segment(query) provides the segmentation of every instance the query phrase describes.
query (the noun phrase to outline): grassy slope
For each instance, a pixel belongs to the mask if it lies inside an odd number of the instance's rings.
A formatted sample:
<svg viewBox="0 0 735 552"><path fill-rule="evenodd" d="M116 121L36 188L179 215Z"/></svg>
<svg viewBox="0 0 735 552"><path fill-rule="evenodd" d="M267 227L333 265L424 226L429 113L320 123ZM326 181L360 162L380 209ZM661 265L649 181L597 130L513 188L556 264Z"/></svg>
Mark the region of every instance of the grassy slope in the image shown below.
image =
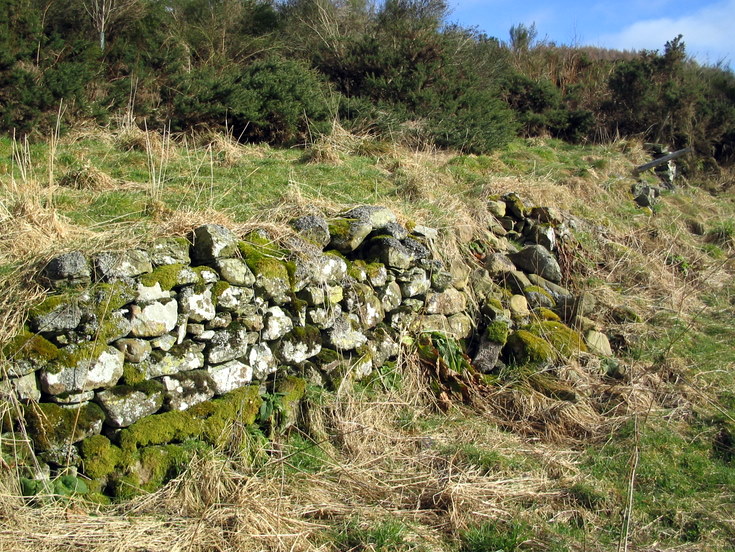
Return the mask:
<svg viewBox="0 0 735 552"><path fill-rule="evenodd" d="M690 186L666 196L654 212L636 209L628 193L630 168L646 159L635 142L582 148L544 140L520 141L491 156L458 156L446 153L417 153L343 134L303 151L239 146L217 136L171 141L129 130L112 137L90 132L25 149L0 138L0 277L3 281L0 340L17 331L25 304L38 295L24 277L59 250L78 248L90 251L142 243L159 234L181 233L205 221L219 221L236 228L265 223L278 233L292 214L314 209L330 215L351 204L378 203L393 207L404 222L415 221L444 229L447 254L465 250L470 239L483 239L483 197L515 190L540 205L555 205L579 217L574 232L579 242L569 261L576 271L573 287L594 292L605 323L620 348L620 364L628 373L622 381L604 377L606 366L591 357L572 360L557 372L580 392L576 404L547 398L518 381L497 382L472 409L458 408L446 416L437 414L418 363L409 349L395 370L348 393L317 393L310 397L303 431L281 436L271 449L232 430L237 446L202 459L159 494L114 507L50 501L38 509L23 504L9 477L0 501L0 549L120 548L218 550L615 550L624 542L632 550L731 550L735 544L732 497L735 480L734 451L726 436L735 434L735 330L732 243L734 209L732 195ZM619 305L633 306L644 322L617 323L611 313ZM689 232L695 218L718 242Z"/></svg>

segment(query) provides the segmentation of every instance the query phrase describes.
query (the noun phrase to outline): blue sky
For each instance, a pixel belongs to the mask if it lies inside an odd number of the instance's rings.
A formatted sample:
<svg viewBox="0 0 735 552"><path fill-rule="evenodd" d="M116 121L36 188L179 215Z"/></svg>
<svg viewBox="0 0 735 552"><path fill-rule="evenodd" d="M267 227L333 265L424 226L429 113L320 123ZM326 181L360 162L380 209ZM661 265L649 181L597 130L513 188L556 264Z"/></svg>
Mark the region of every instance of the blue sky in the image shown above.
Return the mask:
<svg viewBox="0 0 735 552"><path fill-rule="evenodd" d="M714 64L722 60L735 68L735 0L548 0L448 0L452 12L448 19L464 26L475 26L489 35L507 42L510 26L520 23L528 25L535 23L539 39L546 39L559 44L586 45L628 50L650 49L663 51L664 44L679 34L683 34L688 54L702 63Z"/></svg>

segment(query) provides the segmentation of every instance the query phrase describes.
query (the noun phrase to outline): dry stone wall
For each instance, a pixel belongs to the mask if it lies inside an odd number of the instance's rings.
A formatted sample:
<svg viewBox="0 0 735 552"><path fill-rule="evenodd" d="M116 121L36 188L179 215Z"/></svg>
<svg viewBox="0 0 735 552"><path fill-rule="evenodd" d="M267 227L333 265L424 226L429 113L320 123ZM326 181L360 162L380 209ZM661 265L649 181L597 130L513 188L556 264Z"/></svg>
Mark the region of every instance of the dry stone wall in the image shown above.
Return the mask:
<svg viewBox="0 0 735 552"><path fill-rule="evenodd" d="M437 230L417 225L409 230L387 208L363 205L332 219L306 215L291 222L295 234L277 242L262 230L239 237L220 225L203 225L186 237L158 239L149 249L101 253L90 258L73 251L52 259L39 276L50 294L29 312L26 329L4 348L6 364L0 387L5 397L17 399L25 415L4 420L4 431L13 436L24 423L42 467L26 479L30 493L43 489L51 470L73 469L91 489L122 497L157 486L203 444L218 444L228 433L223 429L235 419L245 424L272 422L273 402L278 399L282 418L294 417L294 407L307 385L336 386L345 378L363 379L396 357L402 335L436 331L463 341L477 371L490 374L505 363L546 363L589 347L599 354L611 354L606 337L588 316L595 308L591 296L573 294L561 286L562 271L554 255L565 224L560 214L549 208L529 208L515 193L489 200L486 207L495 216L482 241L482 254L466 262L445 263L436 249Z"/></svg>

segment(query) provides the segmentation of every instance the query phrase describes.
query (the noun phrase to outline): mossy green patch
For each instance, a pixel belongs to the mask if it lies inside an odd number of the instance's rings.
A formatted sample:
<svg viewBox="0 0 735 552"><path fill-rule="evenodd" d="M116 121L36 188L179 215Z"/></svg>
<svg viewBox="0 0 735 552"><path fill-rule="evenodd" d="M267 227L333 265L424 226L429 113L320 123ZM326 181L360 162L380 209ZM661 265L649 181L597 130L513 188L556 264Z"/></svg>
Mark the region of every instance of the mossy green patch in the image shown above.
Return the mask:
<svg viewBox="0 0 735 552"><path fill-rule="evenodd" d="M58 373L67 368L73 368L78 366L83 363L93 362L99 358L108 346L106 342L102 340L94 342L86 342L79 344L75 344L59 349L59 353L56 359L45 368L50 373Z"/></svg>
<svg viewBox="0 0 735 552"><path fill-rule="evenodd" d="M83 460L83 470L86 475L93 479L104 479L114 472L123 459L124 455L120 448L112 444L108 438L102 435L94 435L83 440L80 445L80 454Z"/></svg>
<svg viewBox="0 0 735 552"><path fill-rule="evenodd" d="M123 373L122 380L124 384L131 385L138 384L146 380L147 374L144 363L135 363L125 362L123 368Z"/></svg>
<svg viewBox="0 0 735 552"><path fill-rule="evenodd" d="M228 438L228 429L235 423L248 426L254 423L260 409L262 401L257 384L240 388L213 400L204 402L194 406L188 411L192 417L203 420L201 436L208 442L214 445L221 445Z"/></svg>
<svg viewBox="0 0 735 552"><path fill-rule="evenodd" d="M54 360L59 356L59 349L53 344L42 336L24 329L23 331L12 339L3 347L2 352L5 358L18 361L23 360L34 361L41 365Z"/></svg>
<svg viewBox="0 0 735 552"><path fill-rule="evenodd" d="M74 295L64 294L49 296L39 304L30 309L29 314L31 318L34 318L44 316L53 312L60 307L70 302L75 301Z"/></svg>
<svg viewBox="0 0 735 552"><path fill-rule="evenodd" d="M299 403L306 393L307 383L305 379L294 376L287 376L277 380L276 386L276 392L280 397L283 415L282 424L294 423L296 421L298 414Z"/></svg>
<svg viewBox="0 0 735 552"><path fill-rule="evenodd" d="M487 327L485 334L488 340L503 345L506 343L510 330L507 324L498 320L490 323Z"/></svg>
<svg viewBox="0 0 735 552"><path fill-rule="evenodd" d="M194 417L190 412L171 411L160 414L156 414L140 419L127 428L120 431L120 444L123 450L133 451L140 447L170 443L197 437L203 432L203 421Z"/></svg>
<svg viewBox="0 0 735 552"><path fill-rule="evenodd" d="M346 239L349 237L354 219L341 218L339 219L335 219L328 222L328 228L330 236L337 237L342 239Z"/></svg>
<svg viewBox="0 0 735 552"><path fill-rule="evenodd" d="M573 388L547 373L537 373L529 376L528 381L532 388L546 396L551 398L573 402L577 400L577 395Z"/></svg>
<svg viewBox="0 0 735 552"><path fill-rule="evenodd" d="M121 308L135 299L136 294L135 285L126 282L118 281L117 282L96 284L92 291L95 307L95 314L100 318L104 318L111 312Z"/></svg>
<svg viewBox="0 0 735 552"><path fill-rule="evenodd" d="M99 431L105 416L100 407L93 403L89 403L76 409L68 409L52 403L40 403L26 409L25 415L28 432L32 437L37 450L46 451L58 446L79 441L91 434Z"/></svg>
<svg viewBox="0 0 735 552"><path fill-rule="evenodd" d="M527 327L528 331L537 336L544 339L563 357L568 357L579 352L586 352L587 348L581 335L571 328L560 322L552 321L542 321L531 324Z"/></svg>
<svg viewBox="0 0 735 552"><path fill-rule="evenodd" d="M540 320L549 321L554 321L559 322L561 321L560 317L556 313L549 309L544 307L541 307L533 311Z"/></svg>
<svg viewBox="0 0 735 552"><path fill-rule="evenodd" d="M158 283L162 290L169 291L178 285L179 279L179 274L187 267L182 264L173 264L171 265L166 265L155 268L151 273L144 274L140 277L140 281L144 286L151 287Z"/></svg>
<svg viewBox="0 0 735 552"><path fill-rule="evenodd" d="M224 280L220 280L214 284L211 291L214 304L217 305L219 299L225 291L231 287L230 283Z"/></svg>
<svg viewBox="0 0 735 552"><path fill-rule="evenodd" d="M508 336L507 346L510 355L515 362L519 364L533 364L544 363L552 361L556 358L555 352L550 344L543 339L526 330L518 330Z"/></svg>
<svg viewBox="0 0 735 552"><path fill-rule="evenodd" d="M542 295L548 299L552 305L555 305L556 303L551 294L549 294L546 290L539 286L535 285L531 285L524 288L524 294L527 295L532 293L536 293Z"/></svg>

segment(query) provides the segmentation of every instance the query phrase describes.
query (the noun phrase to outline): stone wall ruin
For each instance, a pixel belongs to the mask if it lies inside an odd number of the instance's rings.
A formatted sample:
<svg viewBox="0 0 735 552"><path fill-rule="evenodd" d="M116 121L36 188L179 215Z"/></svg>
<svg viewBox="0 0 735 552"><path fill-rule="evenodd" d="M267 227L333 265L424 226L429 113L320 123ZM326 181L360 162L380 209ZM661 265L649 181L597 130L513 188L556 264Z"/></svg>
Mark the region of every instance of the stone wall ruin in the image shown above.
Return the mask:
<svg viewBox="0 0 735 552"><path fill-rule="evenodd" d="M292 221L294 234L277 242L262 230L239 237L226 228L211 224L198 227L189 236L157 239L149 249L99 253L91 258L74 251L52 259L39 276L50 294L29 312L25 330L3 349L5 367L0 380L0 393L19 407L23 414L3 418L3 456L18 458L18 446L8 452L22 425L31 439L35 465L24 477L24 492L90 492L124 498L159 486L203 446L220 445L233 418L245 425L261 423L270 403L278 399L284 417L291 416L307 385L334 387L345 378L360 380L397 358L402 336L438 331L463 343L477 371L488 374L507 364L543 363L584 350L610 356L610 345L596 322L587 318L595 306L588 294L573 294L562 286L563 275L554 253L564 234L564 218L553 209L527 206L515 193L487 201L493 220L480 244L481 253L462 262L446 263L435 246L438 231L419 225L406 229L388 208L360 206L332 219L306 215ZM49 478L55 474L67 474L65 480Z"/></svg>

